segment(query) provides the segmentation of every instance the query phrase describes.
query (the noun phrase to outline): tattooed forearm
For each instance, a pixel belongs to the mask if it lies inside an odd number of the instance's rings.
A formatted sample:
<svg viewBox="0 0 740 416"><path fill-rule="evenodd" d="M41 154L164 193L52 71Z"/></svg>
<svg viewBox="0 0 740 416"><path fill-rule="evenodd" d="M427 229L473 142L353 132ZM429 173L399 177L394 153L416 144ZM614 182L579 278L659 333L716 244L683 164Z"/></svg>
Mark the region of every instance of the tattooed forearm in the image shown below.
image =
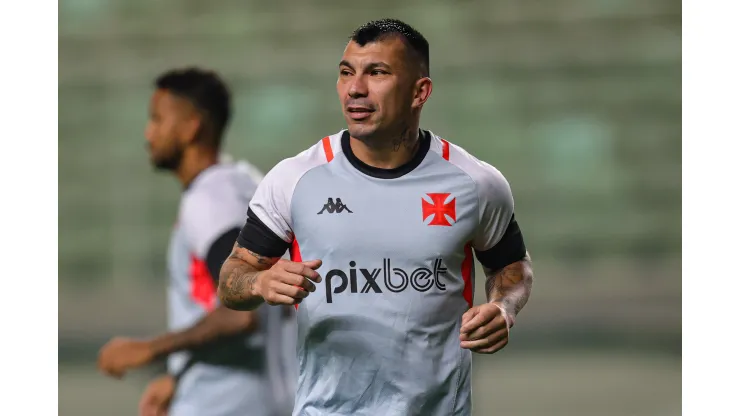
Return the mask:
<svg viewBox="0 0 740 416"><path fill-rule="evenodd" d="M226 295L231 297L242 298L244 294L252 293L256 279L256 272L251 272L238 268L234 268L227 279L226 288Z"/></svg>
<svg viewBox="0 0 740 416"><path fill-rule="evenodd" d="M218 293L220 302L228 308L236 310L253 310L263 302L262 298L256 294L255 288L258 276L262 271L270 268L280 258L271 258L259 255L242 247L237 242L231 254L224 263L220 271Z"/></svg>
<svg viewBox="0 0 740 416"><path fill-rule="evenodd" d="M254 252L243 247L237 242L234 247L229 257L247 261L247 260L244 256L244 251L256 259L257 263L267 265L271 265L275 263L278 259L263 256Z"/></svg>
<svg viewBox="0 0 740 416"><path fill-rule="evenodd" d="M262 303L258 299L253 296L254 288L259 271L247 264L235 259L228 259L222 267L218 290L219 298L222 304L228 308L238 310L250 310Z"/></svg>
<svg viewBox="0 0 740 416"><path fill-rule="evenodd" d="M516 316L527 302L530 294L533 280L531 261L528 253L524 259L509 265L499 270L492 270L486 269L486 291L489 302L495 302L503 305L507 312Z"/></svg>

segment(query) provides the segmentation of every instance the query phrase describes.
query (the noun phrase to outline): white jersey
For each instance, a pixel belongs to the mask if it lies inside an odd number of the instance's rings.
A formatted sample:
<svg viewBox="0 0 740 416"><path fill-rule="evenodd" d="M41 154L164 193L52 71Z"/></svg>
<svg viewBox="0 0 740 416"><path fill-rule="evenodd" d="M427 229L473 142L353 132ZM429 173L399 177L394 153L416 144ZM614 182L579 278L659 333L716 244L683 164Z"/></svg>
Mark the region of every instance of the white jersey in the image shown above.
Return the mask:
<svg viewBox="0 0 740 416"><path fill-rule="evenodd" d="M168 325L170 331L181 331L194 325L218 305L217 288L217 276L212 276L207 263L209 251L217 240L231 231L240 229L245 222L248 205L262 176L256 168L244 161L232 162L222 158L219 164L210 167L198 175L182 194L177 222L172 234L168 257L169 275L168 300ZM260 328L257 332L230 338L211 344L198 352L184 351L170 355L167 367L172 374L182 374L170 412L172 416L206 415L219 416L255 415L274 416L279 400L292 402L292 394L287 398L277 396L285 393L276 387L285 385L281 381L285 371L277 364L284 360L284 356L266 350L266 345L285 344L283 331L289 322L279 308L266 306L259 309Z"/></svg>
<svg viewBox="0 0 740 416"><path fill-rule="evenodd" d="M317 270L324 279L298 307L298 385L293 416L451 416L472 414L472 351L460 347L461 316L473 305L474 254L484 266L496 270L523 258L526 251L514 214L514 199L508 182L497 169L428 131L421 132L419 152L406 164L394 169L380 169L366 165L353 154L347 130L327 137L303 152L276 165L261 182L251 202L246 225L238 240L241 246L265 256L279 256L288 246L295 261L322 259L322 266Z"/></svg>

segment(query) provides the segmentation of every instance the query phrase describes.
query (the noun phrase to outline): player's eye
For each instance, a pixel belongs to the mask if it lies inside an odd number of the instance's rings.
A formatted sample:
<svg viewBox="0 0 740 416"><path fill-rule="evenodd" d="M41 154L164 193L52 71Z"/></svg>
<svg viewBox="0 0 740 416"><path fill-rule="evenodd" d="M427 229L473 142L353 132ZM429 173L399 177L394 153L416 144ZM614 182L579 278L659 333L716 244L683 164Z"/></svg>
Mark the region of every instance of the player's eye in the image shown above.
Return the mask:
<svg viewBox="0 0 740 416"><path fill-rule="evenodd" d="M351 72L348 70L344 69L340 71L340 75L343 76L347 76L351 75Z"/></svg>
<svg viewBox="0 0 740 416"><path fill-rule="evenodd" d="M371 75L375 76L380 75L384 75L388 74L388 72L378 69L376 69L371 71Z"/></svg>

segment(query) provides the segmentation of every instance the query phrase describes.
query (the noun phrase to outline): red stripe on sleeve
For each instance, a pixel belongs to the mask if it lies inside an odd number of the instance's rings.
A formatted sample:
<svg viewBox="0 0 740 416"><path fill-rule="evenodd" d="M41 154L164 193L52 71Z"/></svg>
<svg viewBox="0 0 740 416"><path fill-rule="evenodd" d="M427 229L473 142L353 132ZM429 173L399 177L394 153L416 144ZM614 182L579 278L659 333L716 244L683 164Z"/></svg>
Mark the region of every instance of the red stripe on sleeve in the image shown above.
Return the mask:
<svg viewBox="0 0 740 416"><path fill-rule="evenodd" d="M449 161L449 142L443 139L440 139L442 143L442 156L445 160Z"/></svg>
<svg viewBox="0 0 740 416"><path fill-rule="evenodd" d="M322 139L323 145L323 147L327 161L327 162L331 162L333 158L334 157L333 152L331 145L330 137L327 136Z"/></svg>
<svg viewBox="0 0 740 416"><path fill-rule="evenodd" d="M191 254L190 261L190 275L191 297L194 302L202 307L207 311L212 311L215 305L216 291L215 284L205 261L196 257Z"/></svg>
<svg viewBox="0 0 740 416"><path fill-rule="evenodd" d="M472 280L473 264L473 258L472 249L470 243L465 245L464 250L465 256L462 265L461 272L464 283L463 296L466 301L471 308L473 304L473 284Z"/></svg>

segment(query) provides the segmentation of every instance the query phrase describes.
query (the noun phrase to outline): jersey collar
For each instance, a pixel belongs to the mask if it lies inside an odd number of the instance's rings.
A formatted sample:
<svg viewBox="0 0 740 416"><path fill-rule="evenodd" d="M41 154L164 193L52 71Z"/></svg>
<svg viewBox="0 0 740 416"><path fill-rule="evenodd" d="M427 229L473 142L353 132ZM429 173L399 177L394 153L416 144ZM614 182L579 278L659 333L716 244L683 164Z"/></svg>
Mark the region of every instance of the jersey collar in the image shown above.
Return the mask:
<svg viewBox="0 0 740 416"><path fill-rule="evenodd" d="M350 142L350 136L348 130L345 130L342 135L341 140L342 151L346 156L351 165L361 172L369 176L381 179L395 179L405 175L415 169L424 159L430 148L431 138L431 134L427 131L421 130L419 135L420 145L413 158L403 165L392 169L384 169L371 166L363 162L355 156L351 149Z"/></svg>

